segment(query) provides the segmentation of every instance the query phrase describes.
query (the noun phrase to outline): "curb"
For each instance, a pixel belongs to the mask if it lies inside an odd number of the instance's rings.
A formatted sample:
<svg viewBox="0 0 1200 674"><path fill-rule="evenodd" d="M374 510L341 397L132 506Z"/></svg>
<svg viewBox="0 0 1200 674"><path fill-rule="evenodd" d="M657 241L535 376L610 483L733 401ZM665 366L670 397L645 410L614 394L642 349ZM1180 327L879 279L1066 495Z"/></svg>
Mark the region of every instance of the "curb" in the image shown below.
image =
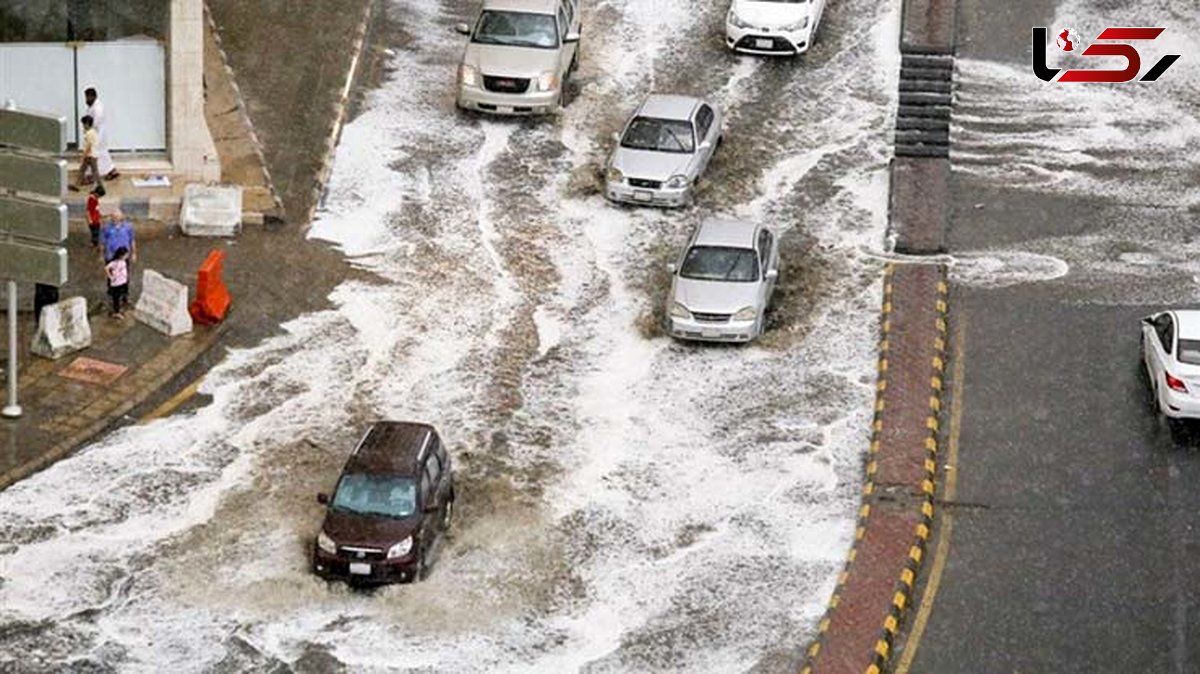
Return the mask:
<svg viewBox="0 0 1200 674"><path fill-rule="evenodd" d="M318 209L323 205L328 180L331 173L335 152L346 118L354 83L356 79L363 52L366 46L370 22L374 12L375 0L368 0L364 9L362 18L355 32L355 37L351 48L353 55L339 99L335 106L337 112L331 132L325 142L325 151L312 192L312 204L307 215L306 223L311 224Z"/></svg>
<svg viewBox="0 0 1200 674"><path fill-rule="evenodd" d="M925 557L935 515L938 441L947 349L948 288L946 267L934 256L944 252L948 215L950 120L953 103L957 0L903 0L900 43L901 65L893 159L889 167L888 236L894 251L916 257L912 264L885 267L875 408L855 537L815 640L806 649L800 674L881 674L889 664Z"/></svg>
<svg viewBox="0 0 1200 674"><path fill-rule="evenodd" d="M87 425L82 425L65 439L53 445L33 459L0 475L0 492L13 484L54 464L72 453L84 444L116 425L128 413L168 384L180 373L210 350L225 332L227 324L221 323L211 329L196 332L190 337L182 336L174 339L190 339L195 344L187 350L186 357L176 360L165 359L161 362L150 361L140 366L147 369L149 381L130 396L124 397L109 410ZM78 413L85 414L89 408L102 406L107 402L107 398L100 398Z"/></svg>
<svg viewBox="0 0 1200 674"><path fill-rule="evenodd" d="M214 38L222 63L230 82L242 121L246 128L253 146L253 150L260 164L265 182L270 192L277 213L281 218L284 212L282 200L279 195L269 171L261 143L253 123L248 114L248 109L233 69L229 62L222 40L221 36L207 2L203 4L205 21Z"/></svg>
<svg viewBox="0 0 1200 674"><path fill-rule="evenodd" d="M934 519L938 440L947 345L948 286L942 265L888 265L885 270L876 395L871 439L864 474L863 496L853 542L815 639L806 649L800 674L879 674L889 661L911 600L916 579L924 559ZM893 426L905 426L908 434L892 434ZM929 305L930 293L938 298Z"/></svg>
<svg viewBox="0 0 1200 674"><path fill-rule="evenodd" d="M927 435L924 446L924 475L921 485L922 493L919 521L915 528L907 559L896 583L892 603L883 622L882 633L875 645L875 659L866 670L867 674L879 674L886 665L894 648L898 630L903 623L907 608L912 602L915 582L924 559L935 513L934 505L937 474L938 435L940 426L939 417L941 411L948 338L948 286L945 267L939 267L940 280L936 284L937 289L934 354L930 361L931 373L929 381L929 407L926 418ZM881 346L881 354L886 354L889 304L885 299L884 342ZM877 452L879 447L872 443L872 451ZM881 381L886 382L881 372Z"/></svg>

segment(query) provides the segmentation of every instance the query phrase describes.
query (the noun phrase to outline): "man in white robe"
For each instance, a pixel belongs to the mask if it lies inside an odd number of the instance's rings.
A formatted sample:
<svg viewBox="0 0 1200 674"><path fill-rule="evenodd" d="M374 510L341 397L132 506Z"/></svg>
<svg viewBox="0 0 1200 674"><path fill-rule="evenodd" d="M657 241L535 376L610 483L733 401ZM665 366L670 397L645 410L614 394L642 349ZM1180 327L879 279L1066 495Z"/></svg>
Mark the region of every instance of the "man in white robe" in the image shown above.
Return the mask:
<svg viewBox="0 0 1200 674"><path fill-rule="evenodd" d="M87 109L86 114L92 117L94 126L99 136L99 144L97 160L100 174L104 176L106 180L114 180L120 175L116 170L108 148L107 127L103 104L99 101L96 89L89 86L84 92Z"/></svg>

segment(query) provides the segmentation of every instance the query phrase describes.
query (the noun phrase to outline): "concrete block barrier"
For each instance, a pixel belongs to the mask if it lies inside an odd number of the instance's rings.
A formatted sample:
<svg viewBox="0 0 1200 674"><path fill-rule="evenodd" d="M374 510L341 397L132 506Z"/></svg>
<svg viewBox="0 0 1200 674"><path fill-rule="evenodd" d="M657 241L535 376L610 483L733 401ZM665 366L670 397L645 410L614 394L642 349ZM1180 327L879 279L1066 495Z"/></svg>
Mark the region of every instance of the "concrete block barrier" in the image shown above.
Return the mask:
<svg viewBox="0 0 1200 674"><path fill-rule="evenodd" d="M153 270L146 270L143 275L142 291L135 306L135 317L145 324L169 336L175 336L192 332L193 322L188 310L188 287Z"/></svg>
<svg viewBox="0 0 1200 674"><path fill-rule="evenodd" d="M54 360L89 347L92 341L92 335L88 316L86 299L82 297L72 297L54 304L48 305L42 308L37 331L31 343L31 352L39 356Z"/></svg>

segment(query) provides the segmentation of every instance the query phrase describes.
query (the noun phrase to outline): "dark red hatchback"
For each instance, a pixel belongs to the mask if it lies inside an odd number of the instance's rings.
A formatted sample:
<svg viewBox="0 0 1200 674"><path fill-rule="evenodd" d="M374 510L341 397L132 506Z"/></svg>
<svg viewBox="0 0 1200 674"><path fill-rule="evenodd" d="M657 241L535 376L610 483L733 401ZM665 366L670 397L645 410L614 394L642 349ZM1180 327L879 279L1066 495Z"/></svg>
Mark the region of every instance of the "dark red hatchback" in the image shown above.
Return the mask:
<svg viewBox="0 0 1200 674"><path fill-rule="evenodd" d="M435 429L427 424L388 421L374 423L347 460L332 496L319 493L317 501L328 506L324 521L313 548L313 568L315 573L325 578L372 584L419 580L425 577L452 521L455 495L450 459Z"/></svg>

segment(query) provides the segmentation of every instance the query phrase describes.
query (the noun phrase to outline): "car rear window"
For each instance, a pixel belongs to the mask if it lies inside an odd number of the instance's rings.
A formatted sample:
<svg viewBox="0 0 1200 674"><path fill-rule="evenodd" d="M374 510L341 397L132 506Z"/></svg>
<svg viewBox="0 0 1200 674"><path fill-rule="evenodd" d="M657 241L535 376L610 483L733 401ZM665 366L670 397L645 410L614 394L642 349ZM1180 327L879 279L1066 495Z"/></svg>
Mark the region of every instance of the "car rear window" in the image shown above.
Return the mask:
<svg viewBox="0 0 1200 674"><path fill-rule="evenodd" d="M1189 364L1200 365L1200 341L1180 339L1178 343L1178 351L1177 358L1181 363Z"/></svg>

